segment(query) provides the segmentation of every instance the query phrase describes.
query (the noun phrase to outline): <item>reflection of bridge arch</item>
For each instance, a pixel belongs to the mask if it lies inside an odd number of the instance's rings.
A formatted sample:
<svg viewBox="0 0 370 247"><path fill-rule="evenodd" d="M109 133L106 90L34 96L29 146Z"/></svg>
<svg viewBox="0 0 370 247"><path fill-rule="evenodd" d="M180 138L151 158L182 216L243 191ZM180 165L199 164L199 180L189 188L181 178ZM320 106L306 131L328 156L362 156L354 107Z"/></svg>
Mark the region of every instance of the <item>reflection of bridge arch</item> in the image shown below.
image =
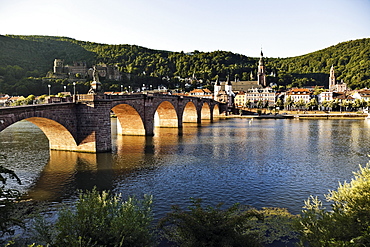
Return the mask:
<svg viewBox="0 0 370 247"><path fill-rule="evenodd" d="M155 118L155 125L159 127L178 127L178 118L177 113L174 106L168 101L163 101L163 102L159 104L156 110L154 120Z"/></svg>
<svg viewBox="0 0 370 247"><path fill-rule="evenodd" d="M142 118L138 112L134 107L127 104L120 104L113 107L112 110L117 117L117 133L123 135L145 135L145 129Z"/></svg>
<svg viewBox="0 0 370 247"><path fill-rule="evenodd" d="M185 122L198 122L198 115L196 107L193 102L188 102L185 106L182 119L184 123Z"/></svg>

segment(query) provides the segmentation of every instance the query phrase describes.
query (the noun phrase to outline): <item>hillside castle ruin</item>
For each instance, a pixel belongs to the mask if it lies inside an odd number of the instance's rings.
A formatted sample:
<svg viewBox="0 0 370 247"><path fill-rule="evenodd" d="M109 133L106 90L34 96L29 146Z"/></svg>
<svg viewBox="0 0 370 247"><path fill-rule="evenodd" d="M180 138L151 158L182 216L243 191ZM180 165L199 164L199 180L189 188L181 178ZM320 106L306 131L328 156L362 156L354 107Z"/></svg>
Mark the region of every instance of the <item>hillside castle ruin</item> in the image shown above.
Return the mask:
<svg viewBox="0 0 370 247"><path fill-rule="evenodd" d="M47 77L51 78L60 79L83 80L89 79L93 79L94 68L87 66L86 62L74 62L73 65L64 65L64 60L60 59L54 59L53 71L48 73ZM99 77L105 79L105 80L120 81L122 80L122 74L119 70L117 66L112 66L104 64L99 64L95 66L98 73Z"/></svg>

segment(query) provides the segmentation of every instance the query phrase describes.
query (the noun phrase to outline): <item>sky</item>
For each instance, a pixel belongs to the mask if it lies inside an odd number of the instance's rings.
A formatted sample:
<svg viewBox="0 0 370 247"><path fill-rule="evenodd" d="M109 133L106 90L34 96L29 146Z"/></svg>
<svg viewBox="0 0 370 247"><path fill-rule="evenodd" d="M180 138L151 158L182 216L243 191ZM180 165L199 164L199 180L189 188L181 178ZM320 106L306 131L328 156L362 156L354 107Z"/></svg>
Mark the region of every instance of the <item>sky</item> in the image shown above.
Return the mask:
<svg viewBox="0 0 370 247"><path fill-rule="evenodd" d="M242 54L247 56L258 57L262 48L265 57L290 57L302 55L329 47L338 43L363 38L370 38L370 0L184 0L4 0L0 0L0 34L63 36L85 41L108 44L126 44L143 46L152 49L182 52L190 52L196 50L207 52L219 50Z"/></svg>

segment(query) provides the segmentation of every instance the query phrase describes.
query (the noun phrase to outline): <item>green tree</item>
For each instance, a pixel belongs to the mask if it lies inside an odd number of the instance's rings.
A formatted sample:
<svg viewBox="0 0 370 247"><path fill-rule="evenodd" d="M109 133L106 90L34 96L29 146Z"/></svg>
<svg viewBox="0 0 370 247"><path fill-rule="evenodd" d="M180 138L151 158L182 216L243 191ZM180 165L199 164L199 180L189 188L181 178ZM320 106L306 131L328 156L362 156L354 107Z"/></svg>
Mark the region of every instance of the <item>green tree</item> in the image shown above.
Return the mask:
<svg viewBox="0 0 370 247"><path fill-rule="evenodd" d="M301 245L305 247L307 243L311 246L370 246L370 164L368 162L365 167L360 167L359 171L354 172L354 179L349 183L345 182L339 185L338 189L331 191L326 195L326 199L331 203L331 210L327 210L322 206L322 202L316 197L311 196L306 202L303 208L302 215L297 224L296 228L300 234Z"/></svg>
<svg viewBox="0 0 370 247"><path fill-rule="evenodd" d="M144 200L139 200L131 196L127 201L122 201L121 197L104 191L100 193L95 188L90 192L81 193L78 201L76 202L75 209L67 208L61 211L57 221L54 226L44 226L44 221L39 220L34 229L36 239L42 240L43 244L51 244L54 246L150 246L155 244L154 233L151 223L153 219L151 210L152 200L152 196L144 196ZM45 232L45 229L51 230Z"/></svg>
<svg viewBox="0 0 370 247"><path fill-rule="evenodd" d="M294 103L295 107L300 108L298 109L302 109L303 106L306 106L306 104L304 100L302 99L299 100L295 102Z"/></svg>
<svg viewBox="0 0 370 247"><path fill-rule="evenodd" d="M284 105L287 110L291 110L291 108L294 103L293 98L292 100L291 96L288 96L286 100L285 101Z"/></svg>
<svg viewBox="0 0 370 247"><path fill-rule="evenodd" d="M259 99L261 100L258 100L257 104L257 108L263 108L264 104L263 100Z"/></svg>
<svg viewBox="0 0 370 247"><path fill-rule="evenodd" d="M24 105L25 103L25 105L29 105L34 103L36 97L34 95L30 95L26 98L25 99Z"/></svg>
<svg viewBox="0 0 370 247"><path fill-rule="evenodd" d="M231 207L224 210L221 209L222 203L214 207L209 206L204 208L201 204L201 199L192 200L192 205L186 211L177 206L172 206L172 212L168 213L167 216L160 220L159 224L159 228L163 231L164 237L171 241L175 242L181 246L193 247L204 246L211 246L215 247L220 246L261 246L261 241L259 233L252 230L251 219L263 220L263 215L253 208L246 207L236 204Z"/></svg>
<svg viewBox="0 0 370 247"><path fill-rule="evenodd" d="M315 97L311 99L306 105L307 108L311 110L313 110L318 107L318 102L316 98L317 97Z"/></svg>
<svg viewBox="0 0 370 247"><path fill-rule="evenodd" d="M284 103L282 99L280 98L278 98L275 104L276 107L280 107L278 108L281 109L284 107Z"/></svg>
<svg viewBox="0 0 370 247"><path fill-rule="evenodd" d="M0 237L2 237L6 234L12 234L15 232L11 228L11 226L16 225L21 225L21 221L18 219L13 217L12 210L14 209L15 203L20 197L20 193L18 190L10 189L5 187L7 179L8 178L16 180L21 185L21 181L15 173L15 172L7 168L0 164L0 183L1 181L0 190L0 199L1 197L0 204ZM0 155L0 159L5 159L5 156ZM0 242L1 244L1 239Z"/></svg>

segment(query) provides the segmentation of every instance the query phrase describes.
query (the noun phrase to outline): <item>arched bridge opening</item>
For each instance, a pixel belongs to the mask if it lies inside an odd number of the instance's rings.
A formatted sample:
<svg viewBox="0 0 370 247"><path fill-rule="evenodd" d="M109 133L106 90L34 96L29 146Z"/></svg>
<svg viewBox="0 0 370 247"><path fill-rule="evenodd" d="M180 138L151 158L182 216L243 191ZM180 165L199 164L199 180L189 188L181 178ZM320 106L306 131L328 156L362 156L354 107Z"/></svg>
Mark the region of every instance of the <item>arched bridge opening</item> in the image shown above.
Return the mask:
<svg viewBox="0 0 370 247"><path fill-rule="evenodd" d="M112 109L113 113L116 115L117 119L117 134L124 135L144 135L146 134L144 125L143 120L139 113L134 107L127 104L121 104L114 106Z"/></svg>
<svg viewBox="0 0 370 247"><path fill-rule="evenodd" d="M220 114L220 109L218 105L216 103L213 108L213 117L221 115Z"/></svg>
<svg viewBox="0 0 370 247"><path fill-rule="evenodd" d="M211 109L208 103L206 102L204 103L203 103L201 111L201 119L204 120L211 120L212 118Z"/></svg>
<svg viewBox="0 0 370 247"><path fill-rule="evenodd" d="M168 101L162 101L164 102L160 103L156 110L154 117L154 126L157 127L175 127L173 128L179 127L177 113L174 106Z"/></svg>
<svg viewBox="0 0 370 247"><path fill-rule="evenodd" d="M183 114L183 119L182 119L184 123L189 122L189 123L194 122L198 122L198 115L196 107L193 102L188 102L185 106Z"/></svg>
<svg viewBox="0 0 370 247"><path fill-rule="evenodd" d="M6 128L10 127L14 124L21 121L27 121L32 123L38 127L46 136L49 142L49 148L53 150L60 150L77 151L82 148L78 146L75 139L69 130L61 124L54 120L49 119L44 117L31 117L27 118L14 119L11 123L8 123ZM4 130L5 128L1 129Z"/></svg>
<svg viewBox="0 0 370 247"><path fill-rule="evenodd" d="M44 133L48 139L49 143L50 149L55 150L76 150L80 149L78 148L75 140L71 133L61 124L53 120L47 118L37 117L32 117L30 118L24 119L34 124L40 128Z"/></svg>

